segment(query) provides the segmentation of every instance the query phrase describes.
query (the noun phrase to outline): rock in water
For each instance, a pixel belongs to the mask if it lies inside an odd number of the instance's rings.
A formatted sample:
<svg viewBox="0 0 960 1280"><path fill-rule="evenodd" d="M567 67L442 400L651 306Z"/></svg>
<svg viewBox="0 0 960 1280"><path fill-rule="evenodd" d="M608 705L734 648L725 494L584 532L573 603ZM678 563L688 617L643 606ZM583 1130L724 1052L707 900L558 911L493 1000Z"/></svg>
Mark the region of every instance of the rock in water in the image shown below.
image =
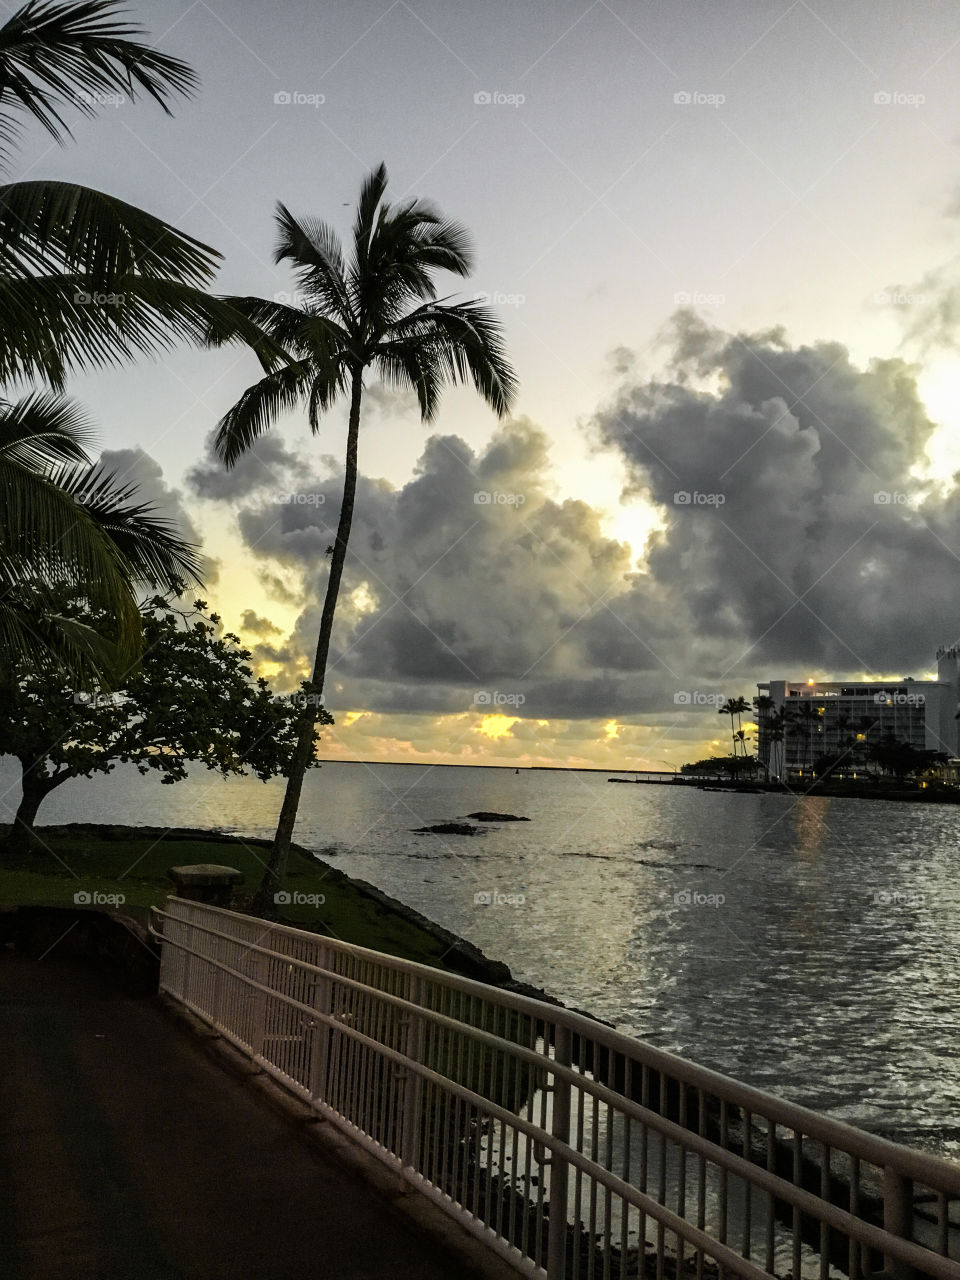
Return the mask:
<svg viewBox="0 0 960 1280"><path fill-rule="evenodd" d="M431 833L451 835L474 835L482 833L482 829L465 823L455 822L446 822L411 830L417 833Z"/></svg>
<svg viewBox="0 0 960 1280"><path fill-rule="evenodd" d="M498 822L531 821L526 817L522 817L510 814L482 811L477 811L466 816L480 822Z"/></svg>

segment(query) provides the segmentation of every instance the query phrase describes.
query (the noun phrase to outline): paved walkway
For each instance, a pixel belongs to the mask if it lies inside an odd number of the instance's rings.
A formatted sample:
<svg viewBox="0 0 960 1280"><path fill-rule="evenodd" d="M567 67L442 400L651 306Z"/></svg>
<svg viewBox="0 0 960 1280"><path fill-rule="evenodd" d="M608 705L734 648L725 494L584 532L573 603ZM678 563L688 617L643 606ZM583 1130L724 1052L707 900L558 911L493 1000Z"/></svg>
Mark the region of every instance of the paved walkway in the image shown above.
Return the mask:
<svg viewBox="0 0 960 1280"><path fill-rule="evenodd" d="M5 1280L347 1280L453 1280L463 1267L401 1220L377 1195L298 1135L296 1129L213 1061L153 1000L125 997L97 971L50 958L37 962L0 952L0 1272Z"/></svg>

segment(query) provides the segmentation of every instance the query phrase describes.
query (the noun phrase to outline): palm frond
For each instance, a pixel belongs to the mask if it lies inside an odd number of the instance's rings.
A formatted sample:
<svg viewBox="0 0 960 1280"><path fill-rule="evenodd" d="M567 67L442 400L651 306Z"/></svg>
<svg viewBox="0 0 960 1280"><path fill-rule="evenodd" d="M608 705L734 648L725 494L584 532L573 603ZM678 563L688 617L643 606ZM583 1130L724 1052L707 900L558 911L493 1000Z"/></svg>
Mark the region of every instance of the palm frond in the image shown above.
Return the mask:
<svg viewBox="0 0 960 1280"><path fill-rule="evenodd" d="M195 74L182 60L160 53L138 39L143 29L119 20L123 10L116 0L30 0L0 27L0 145L10 148L18 133L17 112L31 115L60 143L71 136L65 113L71 109L88 116L95 114L107 94L120 91L133 99L144 92L168 114L173 96L191 94L199 83Z"/></svg>
<svg viewBox="0 0 960 1280"><path fill-rule="evenodd" d="M138 492L137 485L121 485L98 464L91 467L80 467L55 473L53 480L82 507L86 516L108 538L121 557L124 573L131 583L146 584L155 589L182 591L189 579L202 586L198 548L179 537L170 521L157 515L154 504L134 500Z"/></svg>
<svg viewBox="0 0 960 1280"><path fill-rule="evenodd" d="M283 204L278 203L276 218L278 233L275 252L275 262L291 261L295 268L295 278L299 287L323 309L332 314L343 324L350 324L351 310L341 244L336 232L327 224L318 219L306 218L297 219Z"/></svg>
<svg viewBox="0 0 960 1280"><path fill-rule="evenodd" d="M0 185L0 264L6 274L65 272L85 275L91 290L108 292L118 287L118 282L132 274L198 285L210 282L222 254L148 212L101 191L73 183L50 180L34 180Z"/></svg>
<svg viewBox="0 0 960 1280"><path fill-rule="evenodd" d="M117 289L106 293L91 288L84 276L55 275L19 280L0 276L0 382L37 378L60 390L70 372L110 367L136 356L166 349L183 340L211 346L237 341L251 346L267 368L289 360L285 350L258 327L224 301L180 281L133 276L117 282Z"/></svg>
<svg viewBox="0 0 960 1280"><path fill-rule="evenodd" d="M219 422L215 442L216 452L228 467L232 467L243 453L272 426L280 412L294 408L309 396L313 370L309 361L299 361L270 373L247 389L238 401Z"/></svg>
<svg viewBox="0 0 960 1280"><path fill-rule="evenodd" d="M117 641L122 653L133 655L138 649L141 632L139 615L118 549L85 513L81 505L50 476L26 467L8 457L0 457L0 580L4 585L4 596L31 588L49 591L71 585L80 586L90 600L109 612L117 621Z"/></svg>
<svg viewBox="0 0 960 1280"><path fill-rule="evenodd" d="M402 368L403 351L411 346L423 349L421 359L434 367L441 381L472 384L499 417L509 411L517 390L517 380L515 372L507 359L499 322L488 308L474 301L455 304L426 303L390 326L381 347L388 360L379 360L385 369L390 362L396 368ZM423 415L431 421L435 409Z"/></svg>
<svg viewBox="0 0 960 1280"><path fill-rule="evenodd" d="M6 661L12 658L28 661L31 665L69 679L76 688L90 687L93 683L109 689L122 671L136 661L136 653L124 658L113 642L89 625L58 613L59 599L58 594L32 590L24 596L9 592L0 595L0 649Z"/></svg>
<svg viewBox="0 0 960 1280"><path fill-rule="evenodd" d="M50 392L35 392L15 403L0 402L0 459L7 459L34 470L45 470L67 463L87 462L87 448L92 442L92 432L86 417L77 405Z"/></svg>

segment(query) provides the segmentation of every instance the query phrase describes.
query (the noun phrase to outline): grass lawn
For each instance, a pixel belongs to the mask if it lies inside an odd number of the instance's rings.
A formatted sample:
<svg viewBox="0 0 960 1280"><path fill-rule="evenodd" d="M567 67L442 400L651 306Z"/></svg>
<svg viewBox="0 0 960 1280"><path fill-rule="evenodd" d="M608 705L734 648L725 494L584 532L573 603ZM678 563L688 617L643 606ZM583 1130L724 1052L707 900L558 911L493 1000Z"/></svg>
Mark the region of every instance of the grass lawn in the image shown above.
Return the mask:
<svg viewBox="0 0 960 1280"><path fill-rule="evenodd" d="M237 840L161 839L129 827L112 839L85 831L40 827L39 832L48 847L33 855L0 855L0 906L35 905L73 906L77 892L123 896L123 909L161 906L173 887L166 874L171 866L210 862L235 867L245 875L234 905L241 911L258 885L267 851L262 846ZM290 854L287 888L292 894L323 895L323 905L284 905L281 910L283 921L380 951L446 969L442 957L448 948L440 939L367 896L342 873L293 849Z"/></svg>

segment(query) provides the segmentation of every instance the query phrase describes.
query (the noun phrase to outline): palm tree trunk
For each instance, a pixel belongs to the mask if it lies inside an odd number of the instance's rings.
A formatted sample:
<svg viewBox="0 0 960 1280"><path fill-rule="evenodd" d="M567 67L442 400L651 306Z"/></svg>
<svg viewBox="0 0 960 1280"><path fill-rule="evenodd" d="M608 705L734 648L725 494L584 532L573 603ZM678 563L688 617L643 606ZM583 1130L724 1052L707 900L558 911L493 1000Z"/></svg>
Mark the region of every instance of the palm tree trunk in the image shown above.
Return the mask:
<svg viewBox="0 0 960 1280"><path fill-rule="evenodd" d="M358 444L362 387L362 369L355 369L352 378L343 496L336 537L333 549L310 687L311 700L306 703L298 723L298 738L272 848L270 860L254 899L252 910L257 914L268 915L274 911L276 893L282 888L305 775L309 767L319 699L323 691L332 630L354 510L358 470Z"/></svg>

